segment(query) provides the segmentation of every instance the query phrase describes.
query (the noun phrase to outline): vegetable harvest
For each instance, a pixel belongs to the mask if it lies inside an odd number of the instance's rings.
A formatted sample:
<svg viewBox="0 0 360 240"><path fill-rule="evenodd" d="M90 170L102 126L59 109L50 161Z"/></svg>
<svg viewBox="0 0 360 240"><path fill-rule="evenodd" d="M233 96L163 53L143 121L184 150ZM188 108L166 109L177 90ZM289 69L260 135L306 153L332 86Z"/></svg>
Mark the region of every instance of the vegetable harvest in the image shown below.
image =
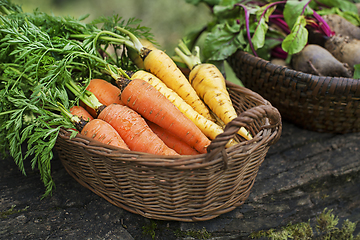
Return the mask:
<svg viewBox="0 0 360 240"><path fill-rule="evenodd" d="M144 47L140 41L131 33L121 28L116 28L125 33L132 39L134 48L143 59L144 69L152 73L160 79L170 88L176 92L181 97L191 106L199 113L210 120L213 119L210 114L208 109L205 105L200 99L184 75L173 60L163 51L155 48L151 49Z"/></svg>
<svg viewBox="0 0 360 240"><path fill-rule="evenodd" d="M190 51L187 47L184 42L180 42L179 47L174 50L186 64L190 68L189 80L191 84L197 93L217 116L226 124L237 117L237 113L232 104L229 94L226 89L225 79L219 69L215 65L208 63L201 63L199 53L199 48L195 48L197 49L196 53L193 56ZM243 127L239 129L239 134L248 140L253 138Z"/></svg>
<svg viewBox="0 0 360 240"><path fill-rule="evenodd" d="M181 139L201 153L206 153L206 149L210 142L210 141L190 119L189 119L173 104L162 94L158 91L150 84L143 80L139 79L128 80L124 79L121 89L121 101L127 106L138 112L148 120L167 130L175 135L180 137Z"/></svg>
<svg viewBox="0 0 360 240"><path fill-rule="evenodd" d="M119 133L131 150L144 152L162 155L177 155L177 153L172 149L166 146L166 145L157 135L153 133L149 126L147 125L145 120L135 111L123 105L117 104L111 104L102 110L98 117L111 125Z"/></svg>
<svg viewBox="0 0 360 240"><path fill-rule="evenodd" d="M73 111L68 112L62 105L60 109L62 113L69 117L76 127L79 132L84 135L99 141L100 142L121 148L129 150L128 146L126 144L117 131L107 122L100 119L93 119L85 109L81 107L74 106L72 109Z"/></svg>
<svg viewBox="0 0 360 240"><path fill-rule="evenodd" d="M175 92L171 89L166 86L165 83L152 74L143 70L139 70L132 74L131 75L131 79L141 79L147 82L153 86L168 99L188 118L201 130L203 134L208 137L212 140L216 138L216 136L222 133L223 131L222 127L200 114L187 103ZM234 145L238 143L235 139L231 139L227 145L229 147ZM117 79L116 75L114 78Z"/></svg>
<svg viewBox="0 0 360 240"><path fill-rule="evenodd" d="M360 17L354 1L347 0L341 1L311 0L259 1L245 0L241 1L231 0L223 0L213 1L211 6L207 0L185 0L197 6L198 2L203 2L211 8L213 15L213 20L209 22L205 29L189 34L186 39L190 40L189 49L192 49L197 44L199 36L206 35L201 47L203 54L203 61L213 63L219 66L238 50L244 51L267 60L274 60L279 59L286 60L287 67L291 67L302 72L304 68L298 69L291 64L292 57L296 55L296 59L304 62L313 57L320 59L325 49L338 60L342 64L348 64L349 71L342 71L346 74L341 77L349 77L358 78L360 62L358 58L358 49L360 49L359 36ZM299 53L309 44L316 44L324 49L319 50L319 56L307 56L308 52ZM309 73L330 74L331 64L326 69L314 71L313 67L309 67ZM338 65L334 68L339 68L339 62L331 61Z"/></svg>
<svg viewBox="0 0 360 240"><path fill-rule="evenodd" d="M207 153L207 147L216 136L223 132L223 128L215 122L217 118L199 96L188 80L175 63L166 53L153 46L155 42L149 28L140 25L140 20L133 18L126 21L117 15L98 18L87 24L82 22L87 16L79 18L51 16L37 10L31 13L22 12L22 8L6 0L0 3L0 116L1 152L5 154L9 153L21 171L25 175L24 160L29 159L33 169L37 168L46 189L44 196L51 194L55 185L51 176L51 162L53 151L60 129L65 129L71 133L70 139L81 134L100 142L118 147L122 152L135 151L152 154L177 156L181 154L190 155ZM229 147L244 141L235 137L225 147ZM150 81L149 74L158 82ZM134 73L131 77L127 76L128 71ZM26 146L26 150L22 151L22 145Z"/></svg>
<svg viewBox="0 0 360 240"><path fill-rule="evenodd" d="M166 145L175 150L178 154L183 155L195 155L199 154L199 152L182 140L182 139L163 128L153 122L147 121L147 123L153 132L157 134L159 138L163 140Z"/></svg>

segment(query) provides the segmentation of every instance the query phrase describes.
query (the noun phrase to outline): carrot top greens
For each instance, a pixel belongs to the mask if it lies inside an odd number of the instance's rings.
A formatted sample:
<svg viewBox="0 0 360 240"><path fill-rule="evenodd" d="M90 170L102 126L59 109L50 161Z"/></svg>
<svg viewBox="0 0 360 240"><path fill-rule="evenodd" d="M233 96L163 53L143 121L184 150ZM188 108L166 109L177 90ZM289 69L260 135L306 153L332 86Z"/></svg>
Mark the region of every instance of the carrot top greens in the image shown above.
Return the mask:
<svg viewBox="0 0 360 240"><path fill-rule="evenodd" d="M31 13L24 13L20 6L5 0L0 2L0 123L0 149L3 154L10 154L22 173L26 175L24 161L28 159L31 163L32 169L38 169L46 189L44 196L50 195L55 185L51 175L51 160L53 156L52 150L61 127L69 129L74 127L73 123L59 109L59 104L67 109L78 103L79 98L65 87L75 83L82 94L86 93L85 89L90 80L94 78L103 78L108 65L114 65L130 70L137 68L122 50L122 44L131 44L127 38L120 32L116 32L115 25L124 28L135 35L153 41L152 35L149 28L140 26L141 21L133 18L126 21L117 15L110 17L101 17L87 24L83 22L87 15L79 18L53 16L36 10ZM22 149L23 144L27 149Z"/></svg>

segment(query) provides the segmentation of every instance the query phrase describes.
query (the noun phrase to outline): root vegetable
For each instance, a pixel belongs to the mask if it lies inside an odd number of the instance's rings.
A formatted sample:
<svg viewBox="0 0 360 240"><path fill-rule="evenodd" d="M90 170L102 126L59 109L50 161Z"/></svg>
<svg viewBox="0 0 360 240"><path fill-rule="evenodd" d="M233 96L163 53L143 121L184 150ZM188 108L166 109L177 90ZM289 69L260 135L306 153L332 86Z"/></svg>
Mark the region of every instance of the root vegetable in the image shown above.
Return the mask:
<svg viewBox="0 0 360 240"><path fill-rule="evenodd" d="M70 108L70 113L79 117L80 117L86 121L89 121L94 119L93 117L84 107L80 106L72 106L74 107Z"/></svg>
<svg viewBox="0 0 360 240"><path fill-rule="evenodd" d="M86 124L82 130L81 133L82 134L89 137L106 144L129 150L129 148L116 130L108 123L103 120L99 119L93 119Z"/></svg>
<svg viewBox="0 0 360 240"><path fill-rule="evenodd" d="M129 79L124 79L123 85L121 88L121 98L125 105L131 108L140 114L149 121L153 122L176 135L200 153L207 153L207 146L210 145L210 141L193 122L189 119L172 103L162 94L146 81L139 79L127 80Z"/></svg>
<svg viewBox="0 0 360 240"><path fill-rule="evenodd" d="M195 155L200 154L200 153L186 143L181 139L165 129L156 124L149 121L146 121L149 126L154 133L158 135L161 140L170 148L175 150L178 154L183 155Z"/></svg>
<svg viewBox="0 0 360 240"><path fill-rule="evenodd" d="M338 35L334 35L334 36L328 39L325 43L325 48L337 59L341 62L346 63L347 63L352 71L353 71L354 64L355 65L360 63L360 40L351 38L347 36Z"/></svg>
<svg viewBox="0 0 360 240"><path fill-rule="evenodd" d="M146 70L152 73L160 79L170 88L176 92L191 106L199 113L208 119L213 120L210 113L208 109L199 97L191 86L189 82L181 71L176 65L170 57L164 52L160 50L151 50L147 56L144 60L144 65Z"/></svg>
<svg viewBox="0 0 360 240"><path fill-rule="evenodd" d="M359 39L360 39L360 28L344 18L336 14L330 14L328 15L323 15L322 17L333 31L336 33L334 34L339 34L344 36L348 36L352 38Z"/></svg>
<svg viewBox="0 0 360 240"><path fill-rule="evenodd" d="M179 155L176 151L168 147L150 128L143 117L131 108L121 104L114 103L107 106L101 103L92 92L87 90L83 91L81 89L73 80L70 80L65 83L66 87L85 104L96 111L97 115L97 119L103 120L111 125L116 130L127 145L131 149L129 150L161 155Z"/></svg>
<svg viewBox="0 0 360 240"><path fill-rule="evenodd" d="M307 73L322 76L351 77L352 75L347 66L347 65L342 63L338 60L328 51L324 48L318 45L314 44L309 44L300 52L292 56L291 64L293 69Z"/></svg>
<svg viewBox="0 0 360 240"><path fill-rule="evenodd" d="M275 59L271 59L271 63L275 65L283 66L288 67L288 65L284 59L274 58Z"/></svg>
<svg viewBox="0 0 360 240"><path fill-rule="evenodd" d="M143 70L139 70L132 74L131 77L133 79L141 79L147 82L157 89L161 93L168 99L187 117L208 137L213 140L219 134L223 133L223 128L214 122L206 118L202 115L197 112L187 103L175 92L171 89L166 86L161 80L154 75L150 73ZM227 147L232 146L239 143L232 138L226 146ZM115 78L116 80L116 76L112 76Z"/></svg>
<svg viewBox="0 0 360 240"><path fill-rule="evenodd" d="M57 103L60 111L69 118L76 128L77 132L80 132L82 135L87 136L102 143L118 147L123 149L130 150L129 148L120 135L110 124L103 120L99 119L93 119L87 111L82 107L76 106L72 107L69 112L61 103ZM86 120L85 117L87 114L88 118Z"/></svg>
<svg viewBox="0 0 360 240"><path fill-rule="evenodd" d="M144 64L143 60L139 55L136 50L132 49L133 48L128 48L128 53L130 58L135 64L139 69L144 69ZM145 39L139 39L139 40L143 45L145 47L152 50L157 48L149 41Z"/></svg>
<svg viewBox="0 0 360 240"><path fill-rule="evenodd" d="M105 80L101 79L92 79L86 89L94 94L99 101L103 104L105 105L109 105L113 103L121 104L124 105L121 100L120 97L121 92L119 88L116 86Z"/></svg>
<svg viewBox="0 0 360 240"><path fill-rule="evenodd" d="M120 135L128 146L132 151L136 151L149 153L161 155L178 155L175 150L168 147L150 128L145 121L146 120L137 113L137 112L126 106L118 104L111 104L103 109L98 116L98 118L103 120L110 124Z"/></svg>
<svg viewBox="0 0 360 240"><path fill-rule="evenodd" d="M199 55L199 50L197 47L197 53L193 55L184 43L180 41L179 48L175 48L175 51L188 67L191 70L189 76L189 81L200 97L209 107L217 117L219 117L226 125L228 123L237 117L237 113L233 105L226 87L225 79L221 72L215 65L208 63L201 63ZM238 132L238 133L247 140L253 139L248 131L242 126Z"/></svg>
<svg viewBox="0 0 360 240"><path fill-rule="evenodd" d="M118 27L114 27L118 30L128 35L131 40L134 44L127 47L132 48L137 51L139 55L143 58L143 62L145 70L153 74L163 81L166 85L177 93L181 97L191 106L199 113L205 117L210 120L214 120L210 113L209 109L199 97L183 73L169 55L167 55L164 51L157 49L151 49L144 47L142 43L137 39L135 35L125 29Z"/></svg>
<svg viewBox="0 0 360 240"><path fill-rule="evenodd" d="M121 91L118 87L105 80L101 79L92 79L88 85L86 89L87 90L93 93L100 102L106 106L111 104L114 103L125 105L121 102L120 95ZM97 114L94 110L89 107L85 105L84 104L84 108L95 118L96 118Z"/></svg>

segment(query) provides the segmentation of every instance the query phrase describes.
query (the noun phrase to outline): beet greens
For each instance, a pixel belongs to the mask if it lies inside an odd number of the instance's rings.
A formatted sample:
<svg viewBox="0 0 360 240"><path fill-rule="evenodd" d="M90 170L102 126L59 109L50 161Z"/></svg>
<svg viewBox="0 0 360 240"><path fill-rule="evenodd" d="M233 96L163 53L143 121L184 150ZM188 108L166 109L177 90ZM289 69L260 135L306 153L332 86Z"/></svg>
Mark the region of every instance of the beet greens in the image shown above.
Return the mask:
<svg viewBox="0 0 360 240"><path fill-rule="evenodd" d="M220 62L225 60L239 49L268 60L272 57L276 57L285 59L289 56L299 52L304 48L308 42L308 38L309 30L316 32L328 37L332 36L334 33L321 16L330 12L336 12L358 24L360 23L357 13L354 13L355 5L349 1L309 0L298 1L298 0L277 1L225 0L212 1L206 0L185 0L189 3L196 4L203 2L209 6L213 15L213 20L207 26L206 30L201 33L206 35L202 48L204 61L215 62ZM191 50L195 45L197 39L191 39L191 36L199 37L200 33L186 36Z"/></svg>

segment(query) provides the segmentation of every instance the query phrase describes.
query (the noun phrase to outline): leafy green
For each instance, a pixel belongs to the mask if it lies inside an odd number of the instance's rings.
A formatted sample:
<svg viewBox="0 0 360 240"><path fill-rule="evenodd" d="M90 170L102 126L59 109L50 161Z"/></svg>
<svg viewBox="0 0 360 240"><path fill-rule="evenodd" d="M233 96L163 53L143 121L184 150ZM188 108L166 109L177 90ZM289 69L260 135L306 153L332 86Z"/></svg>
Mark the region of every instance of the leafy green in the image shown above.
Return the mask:
<svg viewBox="0 0 360 240"><path fill-rule="evenodd" d="M360 24L360 20L356 11L356 6L350 1L339 1L321 0L317 1L307 0L302 1L296 0L272 1L254 1L220 0L217 4L213 5L208 4L213 13L213 20L207 24L206 32L202 30L197 34L192 33L190 49L197 45L192 36L200 37L201 34L205 34L205 40L201 47L203 55L203 63L208 61L215 62L224 61L238 50L246 51L262 58L269 60L274 51L276 52L276 56L285 59L303 49L308 40L308 29L310 28L327 36L332 36L333 33L326 22L322 19L319 13L323 14L331 10L336 13L349 19L357 25ZM199 0L195 1L187 0L187 2L197 5L201 2L207 4L207 1L203 1ZM282 51L275 50L281 47Z"/></svg>
<svg viewBox="0 0 360 240"><path fill-rule="evenodd" d="M205 44L208 46L203 53L206 59L213 60L224 60L230 55L234 53L240 45L245 43L243 36L240 29L240 25L234 24L230 25L228 22L223 24L219 24L214 27L212 33L208 34L205 40ZM236 35L233 33L239 33Z"/></svg>
<svg viewBox="0 0 360 240"><path fill-rule="evenodd" d="M360 79L360 64L355 64L354 67L354 74L353 78L356 79Z"/></svg>
<svg viewBox="0 0 360 240"><path fill-rule="evenodd" d="M265 43L266 34L268 30L268 26L267 22L269 22L269 16L274 12L275 8L275 6L271 7L267 10L266 9L268 5L266 5L262 7L255 13L257 14L258 24L256 29L252 37L252 41L253 43L254 49L258 49L264 47Z"/></svg>
<svg viewBox="0 0 360 240"><path fill-rule="evenodd" d="M87 25L81 21L87 18L86 14L79 18L51 16L36 10L32 13L24 13L21 8L8 1L1 1L0 6L0 77L0 140L0 151L8 154L12 157L22 173L26 175L24 161L29 160L33 169L37 168L45 188L44 196L51 194L55 184L51 176L51 160L53 156L53 151L60 128L71 129L76 128L71 120L62 114L59 108L59 104L67 109L78 103L79 97L71 93L67 88L69 82L74 81L78 85L81 95L92 78L101 78L106 79L105 68L108 64L114 64L124 69L131 69L136 67L124 52L112 55L108 52L111 47L116 52L122 50L127 38L115 30L113 26L120 26L142 38L153 39L149 28L140 25L140 20L133 18L126 21L117 15L107 18L102 17Z"/></svg>
<svg viewBox="0 0 360 240"><path fill-rule="evenodd" d="M305 28L307 23L305 17L301 15L301 16L298 17L296 22L294 24L291 33L283 40L282 45L281 45L284 50L285 51L292 55L299 52L304 48L307 43L308 36L308 32L306 28Z"/></svg>
<svg viewBox="0 0 360 240"><path fill-rule="evenodd" d="M315 2L319 2L317 3L322 4L329 7L335 7L340 9L341 11L346 12L352 12L356 14L357 14L357 9L355 5L352 1L346 0L318 0Z"/></svg>
<svg viewBox="0 0 360 240"><path fill-rule="evenodd" d="M308 15L312 15L313 11L307 7L308 3L309 2L304 1L290 0L288 0L285 5L283 12L284 18L288 25L291 30L293 28L295 24L299 22L299 17L301 16Z"/></svg>

